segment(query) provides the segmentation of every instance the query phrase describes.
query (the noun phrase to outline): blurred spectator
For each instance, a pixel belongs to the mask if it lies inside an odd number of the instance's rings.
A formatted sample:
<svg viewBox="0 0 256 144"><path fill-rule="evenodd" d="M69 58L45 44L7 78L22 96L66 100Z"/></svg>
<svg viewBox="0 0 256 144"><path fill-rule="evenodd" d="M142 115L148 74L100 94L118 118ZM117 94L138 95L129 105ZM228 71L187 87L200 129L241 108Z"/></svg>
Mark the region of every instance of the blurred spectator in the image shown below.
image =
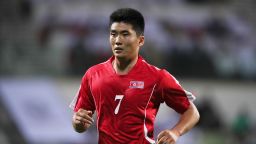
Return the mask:
<svg viewBox="0 0 256 144"><path fill-rule="evenodd" d="M85 72L88 67L89 69L90 61L88 61L88 60L90 56L86 50L86 49L83 44L83 42L82 40L78 40L77 44L76 42L75 45L69 50L71 51L70 54L70 65L69 63L70 68L69 68L71 72L71 74L76 75L81 75Z"/></svg>
<svg viewBox="0 0 256 144"><path fill-rule="evenodd" d="M31 0L19 0L19 9L21 17L23 20L29 20L31 18L32 14L32 5Z"/></svg>
<svg viewBox="0 0 256 144"><path fill-rule="evenodd" d="M230 0L187 0L185 1L190 3L197 4L203 4L216 3L224 3Z"/></svg>
<svg viewBox="0 0 256 144"><path fill-rule="evenodd" d="M206 96L204 96L204 98L198 106L198 108L200 115L199 127L204 131L204 130L213 131L217 131L215 132L222 130L224 125L222 119L221 119L217 109L216 110L216 106L213 103L211 99Z"/></svg>
<svg viewBox="0 0 256 144"><path fill-rule="evenodd" d="M249 133L247 143L250 144L256 144L256 135L255 137L256 131L256 125L254 122L254 124L251 128L250 135Z"/></svg>
<svg viewBox="0 0 256 144"><path fill-rule="evenodd" d="M234 41L234 45L236 45L237 54L236 59L237 67L237 71L239 75L242 79L249 80L255 79L256 77L256 67L255 63L256 59L256 48L252 43L252 42L248 40L250 38L239 37Z"/></svg>
<svg viewBox="0 0 256 144"><path fill-rule="evenodd" d="M236 141L240 144L250 144L248 143L247 142L249 137L248 137L250 134L252 126L250 117L248 113L245 109L242 109L235 119L232 125L232 131L234 135L233 134L235 141Z"/></svg>
<svg viewBox="0 0 256 144"><path fill-rule="evenodd" d="M169 64L170 67L172 72L176 75L180 76L199 77L213 77L215 74L214 66L210 56L206 51L203 43L204 39L204 33L202 30L198 29L190 29L184 34L180 34L183 35L183 38L178 40L177 42L181 45L176 45L176 47L169 55L170 59Z"/></svg>
<svg viewBox="0 0 256 144"><path fill-rule="evenodd" d="M42 45L42 48L47 48L44 46L46 46L48 42L53 29L53 26L49 24L45 24L47 25L43 25L40 29L38 33L38 40L41 47Z"/></svg>
<svg viewBox="0 0 256 144"><path fill-rule="evenodd" d="M90 53L84 42L84 40L88 38L89 34L88 26L86 25L81 25L73 24L70 28L71 36L70 41L71 39L71 45L69 49L70 50L69 55L69 68L70 74L75 75L83 75L86 70L87 69L92 65L95 59L94 60L94 55L91 54L93 53Z"/></svg>
<svg viewBox="0 0 256 144"><path fill-rule="evenodd" d="M229 33L229 28L228 30L227 26L223 20L217 17L212 18L208 23L207 22L206 28L210 35L214 36L216 38L220 39L226 37Z"/></svg>
<svg viewBox="0 0 256 144"><path fill-rule="evenodd" d="M145 12L146 20L150 24L146 26L145 36L147 35L145 46L146 51L142 49L141 53L146 59L150 56L150 62L159 67L165 67L175 75L183 77L210 78L219 78L230 79L239 78L249 80L256 80L256 66L254 63L256 60L256 44L254 40L253 26L248 24L248 19L242 18L228 7L223 8L216 6L206 8L202 5L194 7L188 4L195 3L205 3L206 5L213 2L220 3L228 1L214 0L162 0L159 2L151 1L141 1L136 4ZM3 31L2 36L9 36L9 39L19 41L28 44L23 47L35 47L45 49L50 53L52 49L60 48L55 52L64 54L54 58L54 54L46 55L60 65L64 64L62 74L73 73L81 73L73 71L74 67L70 69L64 69L70 65L62 60L69 59L71 63L77 63L82 60L87 66L104 61L110 55L107 36L109 32L105 30L107 19L106 15L111 7L104 7L104 12L98 11L92 7L100 7L92 1L85 2L79 1L70 3L65 1L49 1L45 2L41 1L22 0L16 3L12 2L18 8L18 16L31 20L31 24L35 24L38 41L37 45L33 45L33 41L29 35L33 35L34 30L28 31L24 36L24 28L18 29L7 24L0 28ZM12 4L5 1L1 2L1 11L9 10L13 11ZM83 33L83 27L87 29L86 37L82 38L70 37L75 31ZM80 60L75 60L74 55L79 54L83 50L86 56L81 56ZM124 0L117 3L109 3L109 5L127 4L128 7L130 2ZM12 13L7 11L6 15L0 16L0 19L6 19ZM63 35L67 36L62 45L58 45L59 40L63 40ZM14 43L3 38L3 43ZM175 5L170 11L168 6L178 4L176 9ZM34 57L27 54L24 57L32 59ZM143 9L146 4L151 9ZM27 71L35 72L31 63L32 69ZM11 71L15 72L17 68L15 66ZM159 4L152 9L152 4ZM58 71L58 69L54 69L50 72ZM15 61L17 58L9 58ZM77 23L80 28L76 28ZM17 35L17 39L12 37ZM51 42L57 43L55 46ZM33 59L29 61L33 64ZM71 40L71 46L68 44ZM23 62L25 66L28 63ZM34 19L30 19L32 15ZM37 53L41 53L39 49ZM87 5L92 4L92 6Z"/></svg>

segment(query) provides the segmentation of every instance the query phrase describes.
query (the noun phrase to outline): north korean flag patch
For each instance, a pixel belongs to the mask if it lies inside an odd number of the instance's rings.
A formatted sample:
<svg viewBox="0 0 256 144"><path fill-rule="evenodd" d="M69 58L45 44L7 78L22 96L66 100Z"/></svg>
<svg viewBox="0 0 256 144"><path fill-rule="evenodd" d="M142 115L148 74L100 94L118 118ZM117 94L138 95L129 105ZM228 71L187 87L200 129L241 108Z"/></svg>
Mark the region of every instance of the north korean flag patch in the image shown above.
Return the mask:
<svg viewBox="0 0 256 144"><path fill-rule="evenodd" d="M129 88L136 88L143 89L144 87L144 81L130 81L130 85Z"/></svg>

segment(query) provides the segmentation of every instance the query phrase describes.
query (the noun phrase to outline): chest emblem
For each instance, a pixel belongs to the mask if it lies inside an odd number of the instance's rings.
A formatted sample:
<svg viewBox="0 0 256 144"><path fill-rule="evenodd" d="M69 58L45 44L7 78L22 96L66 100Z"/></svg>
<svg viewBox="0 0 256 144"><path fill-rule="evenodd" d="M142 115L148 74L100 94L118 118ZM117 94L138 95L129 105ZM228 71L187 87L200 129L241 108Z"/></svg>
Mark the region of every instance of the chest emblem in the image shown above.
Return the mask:
<svg viewBox="0 0 256 144"><path fill-rule="evenodd" d="M144 81L130 81L129 89L130 88L134 88L143 89L144 87Z"/></svg>

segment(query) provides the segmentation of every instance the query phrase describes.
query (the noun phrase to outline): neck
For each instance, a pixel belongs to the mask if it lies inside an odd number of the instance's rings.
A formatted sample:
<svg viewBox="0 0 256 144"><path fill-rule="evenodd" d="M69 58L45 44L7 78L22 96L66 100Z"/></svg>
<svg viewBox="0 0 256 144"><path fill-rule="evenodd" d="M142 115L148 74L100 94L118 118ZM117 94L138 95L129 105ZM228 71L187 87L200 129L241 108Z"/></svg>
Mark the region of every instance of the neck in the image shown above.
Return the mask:
<svg viewBox="0 0 256 144"><path fill-rule="evenodd" d="M128 73L135 65L138 59L138 56L134 57L136 58L131 59L117 58L116 56L112 63L113 65L113 67L117 74L123 75L128 74Z"/></svg>

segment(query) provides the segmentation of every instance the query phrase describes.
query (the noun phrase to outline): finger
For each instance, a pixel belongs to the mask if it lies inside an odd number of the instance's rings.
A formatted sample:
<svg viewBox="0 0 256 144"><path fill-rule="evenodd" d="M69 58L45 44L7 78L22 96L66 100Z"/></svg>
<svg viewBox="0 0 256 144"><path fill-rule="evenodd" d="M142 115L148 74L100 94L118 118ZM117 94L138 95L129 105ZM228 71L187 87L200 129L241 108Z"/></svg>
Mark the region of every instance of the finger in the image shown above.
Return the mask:
<svg viewBox="0 0 256 144"><path fill-rule="evenodd" d="M88 125L92 125L92 123L88 121L84 121L77 119L73 121L75 122L73 123L77 124Z"/></svg>
<svg viewBox="0 0 256 144"><path fill-rule="evenodd" d="M80 108L77 112L88 113L93 111L82 109L84 108Z"/></svg>
<svg viewBox="0 0 256 144"><path fill-rule="evenodd" d="M93 122L87 119L81 117L77 117L77 121L78 121L84 124L90 124L90 126Z"/></svg>
<svg viewBox="0 0 256 144"><path fill-rule="evenodd" d="M92 115L92 111L88 111L84 109L80 108L77 112L81 113L90 114Z"/></svg>
<svg viewBox="0 0 256 144"><path fill-rule="evenodd" d="M77 116L82 117L92 122L94 122L93 118L92 117L92 112L90 111L79 111L78 113L77 111Z"/></svg>
<svg viewBox="0 0 256 144"><path fill-rule="evenodd" d="M166 144L175 144L175 141L173 139L167 138L167 140L163 143Z"/></svg>
<svg viewBox="0 0 256 144"><path fill-rule="evenodd" d="M93 123L94 122L93 118L86 114L79 114L78 112L77 119L83 122L85 122L90 121L88 122Z"/></svg>
<svg viewBox="0 0 256 144"><path fill-rule="evenodd" d="M157 140L159 140L165 135L165 131L163 131L159 133L157 137Z"/></svg>
<svg viewBox="0 0 256 144"><path fill-rule="evenodd" d="M93 115L92 111L87 111L88 113L88 115L92 117L92 113Z"/></svg>
<svg viewBox="0 0 256 144"><path fill-rule="evenodd" d="M73 122L76 124L83 124L84 125L85 124L92 125L93 122L82 117L78 116L74 116L73 118Z"/></svg>
<svg viewBox="0 0 256 144"><path fill-rule="evenodd" d="M157 144L164 144L167 139L164 135L163 137L162 137L158 140Z"/></svg>
<svg viewBox="0 0 256 144"><path fill-rule="evenodd" d="M93 111L88 111L83 109L79 109L77 112L77 113L85 115L89 115L91 118L93 113L91 112Z"/></svg>
<svg viewBox="0 0 256 144"><path fill-rule="evenodd" d="M74 124L84 125L84 122L82 121L78 118L74 118L73 120Z"/></svg>
<svg viewBox="0 0 256 144"><path fill-rule="evenodd" d="M92 117L89 113L85 112L77 112L77 115L81 117L87 117L92 119Z"/></svg>

